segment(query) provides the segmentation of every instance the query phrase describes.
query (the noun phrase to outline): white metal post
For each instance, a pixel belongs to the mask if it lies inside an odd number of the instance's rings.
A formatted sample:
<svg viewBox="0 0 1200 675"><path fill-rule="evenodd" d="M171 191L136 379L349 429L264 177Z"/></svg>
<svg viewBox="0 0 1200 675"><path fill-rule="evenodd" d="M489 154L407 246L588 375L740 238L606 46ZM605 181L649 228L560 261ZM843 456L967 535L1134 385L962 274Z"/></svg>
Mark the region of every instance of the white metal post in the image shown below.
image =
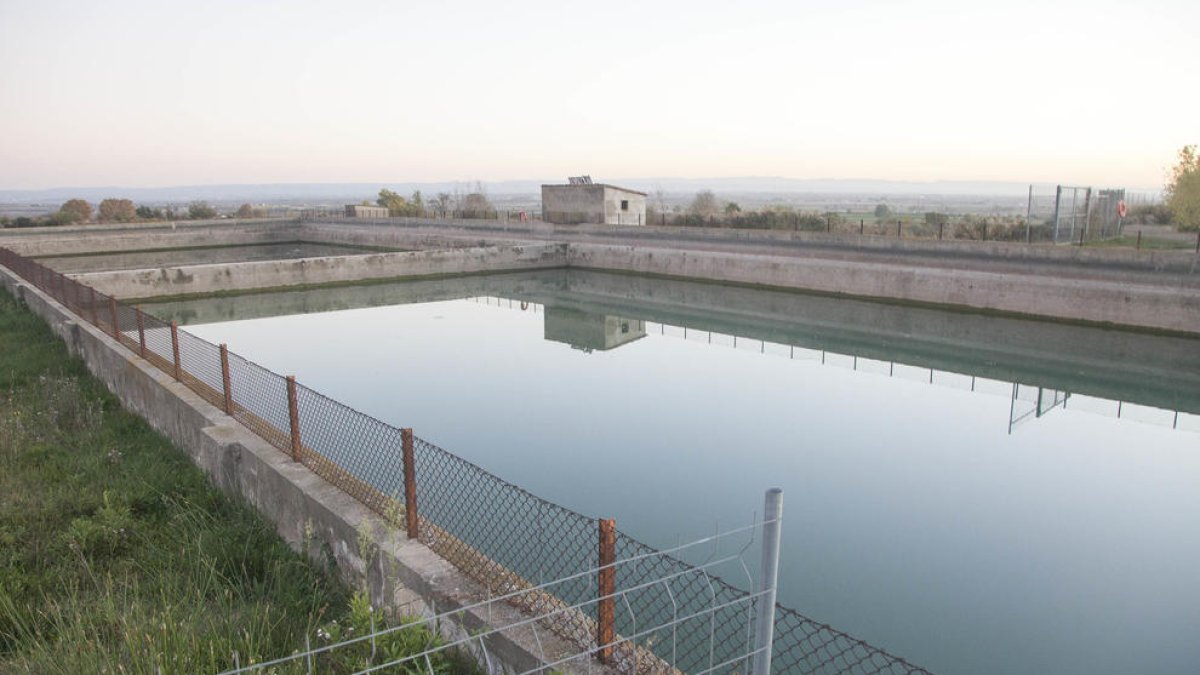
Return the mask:
<svg viewBox="0 0 1200 675"><path fill-rule="evenodd" d="M758 610L755 629L755 652L753 660L753 675L769 675L771 666L778 571L780 550L783 491L779 488L771 488L765 494L762 557L762 569Z"/></svg>

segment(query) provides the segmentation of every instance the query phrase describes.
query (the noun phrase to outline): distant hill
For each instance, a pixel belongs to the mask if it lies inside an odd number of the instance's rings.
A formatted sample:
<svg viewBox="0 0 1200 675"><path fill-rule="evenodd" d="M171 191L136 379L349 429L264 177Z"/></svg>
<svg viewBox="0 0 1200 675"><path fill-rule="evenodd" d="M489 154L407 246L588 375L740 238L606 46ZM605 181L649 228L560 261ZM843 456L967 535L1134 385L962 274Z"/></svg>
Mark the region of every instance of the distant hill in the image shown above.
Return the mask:
<svg viewBox="0 0 1200 675"><path fill-rule="evenodd" d="M266 202L289 201L335 202L373 199L382 186L406 194L419 189L429 198L439 192L469 191L467 182L395 182L381 181L374 183L302 183L199 185L146 188L112 186L108 187L70 187L24 190L0 190L0 203L58 203L74 197L94 201L112 197L128 198L138 202L166 203L205 200L216 202ZM613 178L594 175L594 180L648 192L660 189L667 193L693 193L707 188L720 193L910 195L983 195L1013 197L1025 194L1028 188L1027 183L974 181L903 181L848 179L797 179L780 177L658 178ZM537 195L543 183L565 183L564 176L555 178L484 182L487 192L497 195Z"/></svg>

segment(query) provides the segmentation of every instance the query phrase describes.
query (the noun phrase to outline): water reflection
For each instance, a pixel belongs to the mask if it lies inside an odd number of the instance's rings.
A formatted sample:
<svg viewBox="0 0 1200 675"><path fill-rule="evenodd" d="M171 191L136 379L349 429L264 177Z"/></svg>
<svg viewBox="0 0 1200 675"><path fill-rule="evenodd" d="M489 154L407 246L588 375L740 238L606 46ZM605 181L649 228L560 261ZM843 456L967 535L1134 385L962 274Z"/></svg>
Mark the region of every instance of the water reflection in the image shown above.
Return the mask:
<svg viewBox="0 0 1200 675"><path fill-rule="evenodd" d="M510 298L483 296L468 299L472 302L543 314L545 340L568 344L584 352L612 350L646 336L648 331L664 336L751 351L766 355L813 361L828 365L994 395L1009 395L1011 399L1007 424L1009 433L1058 409L1065 410L1070 400L1073 408L1118 419L1127 418L1173 429L1200 431L1200 415L1094 396L1078 395L1059 389L1002 380L839 353L736 335L642 320L589 312L575 308L558 307Z"/></svg>

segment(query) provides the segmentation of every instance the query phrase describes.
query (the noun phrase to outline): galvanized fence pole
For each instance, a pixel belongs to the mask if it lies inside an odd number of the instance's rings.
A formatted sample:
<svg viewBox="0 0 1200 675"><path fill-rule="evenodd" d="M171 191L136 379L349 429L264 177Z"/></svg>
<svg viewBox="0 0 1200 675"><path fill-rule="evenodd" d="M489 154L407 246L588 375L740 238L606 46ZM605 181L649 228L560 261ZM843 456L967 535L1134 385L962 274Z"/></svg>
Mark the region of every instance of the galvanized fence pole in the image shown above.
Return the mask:
<svg viewBox="0 0 1200 675"><path fill-rule="evenodd" d="M406 528L408 539L419 539L419 523L417 506L415 470L415 457L413 439L413 433L411 428L402 428L401 432L402 446L402 466L404 482L404 489Z"/></svg>
<svg viewBox="0 0 1200 675"><path fill-rule="evenodd" d="M121 337L118 324L118 316L117 303L115 297L111 296L109 298L109 305L112 327L112 334L119 344Z"/></svg>
<svg viewBox="0 0 1200 675"><path fill-rule="evenodd" d="M753 675L769 675L771 666L780 547L783 500L783 491L779 488L771 488L765 494L762 557L762 570L760 582L760 594L755 629L755 652L753 660Z"/></svg>
<svg viewBox="0 0 1200 675"><path fill-rule="evenodd" d="M598 655L601 663L608 664L612 662L613 651L612 644L615 638L615 571L616 528L614 519L600 519L599 524L599 596L597 637Z"/></svg>
<svg viewBox="0 0 1200 675"><path fill-rule="evenodd" d="M228 352L227 345L223 343L219 345L220 357L220 361L222 376L225 414L233 416L233 403Z"/></svg>
<svg viewBox="0 0 1200 675"><path fill-rule="evenodd" d="M177 322L173 321L170 324L170 330L172 343L173 361L173 376L176 381L181 381L181 368L180 349Z"/></svg>
<svg viewBox="0 0 1200 675"><path fill-rule="evenodd" d="M144 359L146 354L146 346L145 329L144 314L140 306L135 308L139 340L139 356Z"/></svg>
<svg viewBox="0 0 1200 675"><path fill-rule="evenodd" d="M301 449L300 424L298 406L298 399L295 376L286 376L289 413L291 452L293 460L298 462L302 460Z"/></svg>

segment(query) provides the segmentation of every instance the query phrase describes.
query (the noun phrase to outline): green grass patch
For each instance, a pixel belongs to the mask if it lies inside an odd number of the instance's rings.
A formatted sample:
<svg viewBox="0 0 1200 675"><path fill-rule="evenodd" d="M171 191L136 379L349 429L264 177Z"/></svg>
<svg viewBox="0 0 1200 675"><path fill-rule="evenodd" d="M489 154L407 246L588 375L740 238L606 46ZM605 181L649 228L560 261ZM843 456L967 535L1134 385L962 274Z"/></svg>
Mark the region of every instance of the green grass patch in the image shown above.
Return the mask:
<svg viewBox="0 0 1200 675"><path fill-rule="evenodd" d="M213 672L232 667L235 651L243 664L287 655L303 647L305 636L367 622L383 625L383 619L329 573L291 550L252 508L217 491L183 453L119 403L38 319L5 293L0 293L0 516L0 672L73 673ZM323 672L346 672L369 657L349 650L322 658ZM415 629L400 632L404 645L389 644L390 654L431 643L429 632ZM444 659L436 664L438 672L467 672L469 667Z"/></svg>

